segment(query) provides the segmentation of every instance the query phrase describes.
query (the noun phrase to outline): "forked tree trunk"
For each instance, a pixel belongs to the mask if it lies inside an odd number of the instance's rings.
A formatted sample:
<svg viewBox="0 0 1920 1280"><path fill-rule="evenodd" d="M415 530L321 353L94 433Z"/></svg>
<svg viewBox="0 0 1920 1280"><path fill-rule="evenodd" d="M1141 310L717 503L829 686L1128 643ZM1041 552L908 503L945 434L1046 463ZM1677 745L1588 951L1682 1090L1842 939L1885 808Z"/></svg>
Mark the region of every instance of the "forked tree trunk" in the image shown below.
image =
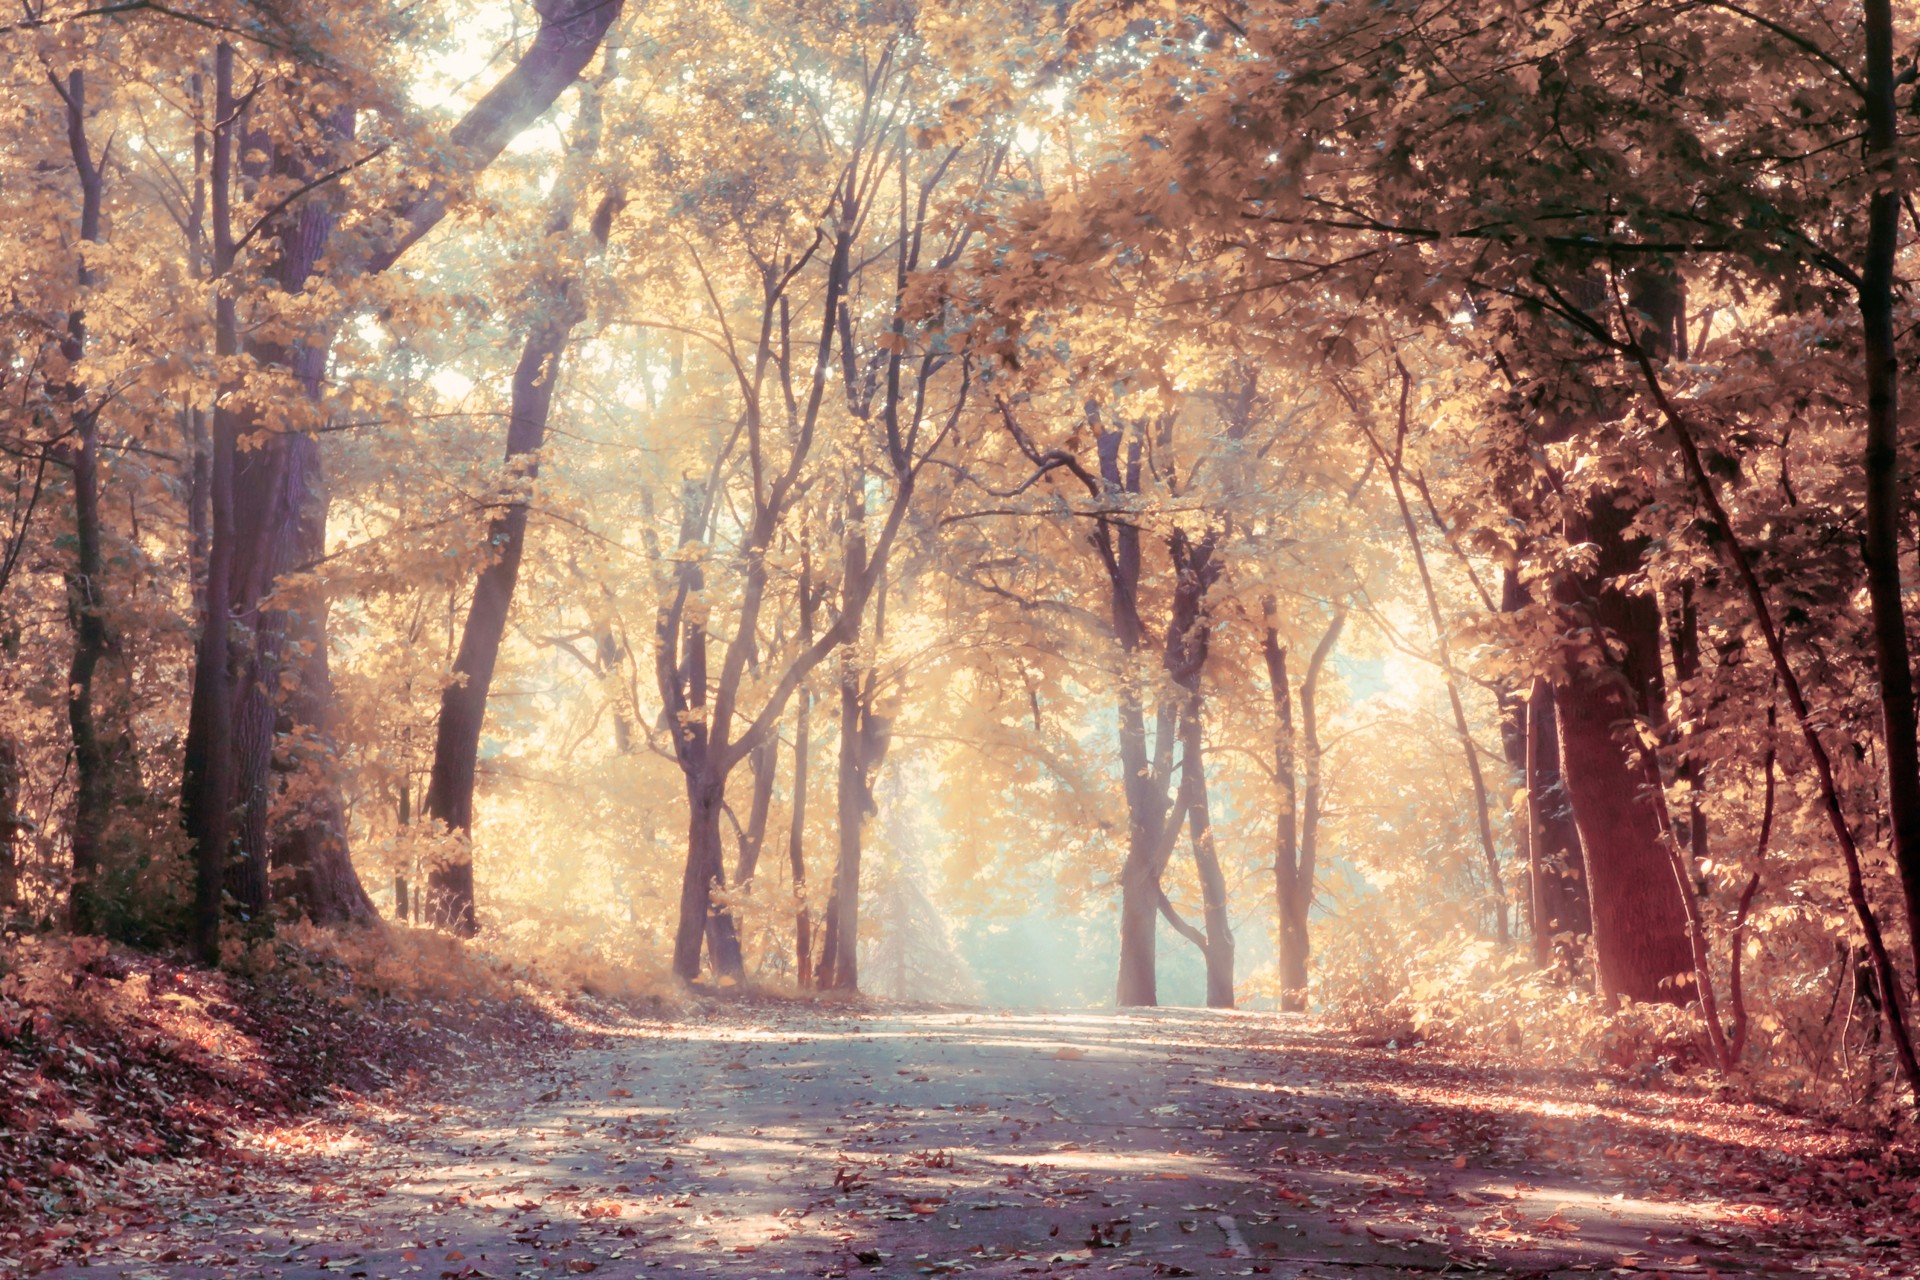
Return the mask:
<svg viewBox="0 0 1920 1280"><path fill-rule="evenodd" d="M182 817L196 861L195 943L203 959L216 959L233 805L267 793L272 743L262 752L257 718L247 738L244 772L236 761L234 653L229 649L229 631L241 631L248 650L236 656L251 663L279 653L279 637L254 638L258 596L247 600L235 578L237 554L253 556L296 542L301 504L281 504L274 516L278 527L244 527L232 509L238 438L258 428L223 396L215 411L209 463L207 580L182 774ZM512 68L456 125L447 138L459 173L484 169L575 80L622 9L622 0L556 0L542 7L539 31ZM230 211L236 127L232 45L223 41L216 50L216 98L211 181L213 276L223 279L234 267L235 245ZM306 905L317 914L356 914L365 898L348 857L341 828L292 838L287 845L307 870L295 879L332 894L331 902ZM446 180L436 179L400 212L403 228L343 270L348 274L381 272L446 215ZM282 286L297 292L316 263L331 225L325 194L308 200L297 214L281 221L299 228L296 237L280 237ZM231 296L221 294L216 300L216 353L229 359L240 352L238 319ZM280 672L268 666L254 670L246 690L277 691ZM342 137L351 133L352 108L343 105L333 123ZM324 362L325 334L307 342L318 362ZM272 440L268 455L299 447L299 441ZM339 813L337 797L317 807L324 813ZM322 670L313 683L323 693L330 686Z"/></svg>
<svg viewBox="0 0 1920 1280"><path fill-rule="evenodd" d="M1691 1003L1695 998L1694 960L1689 939L1686 909L1663 838L1659 796L1649 793L1649 772L1638 763L1640 724L1661 700L1660 621L1657 603L1646 595L1630 595L1615 581L1637 571L1645 544L1624 532L1633 515L1611 493L1600 493L1583 516L1569 520L1568 540L1594 544L1598 560L1591 575L1563 579L1556 592L1571 627L1591 628L1608 652L1585 652L1569 663L1565 683L1555 690L1563 780L1578 829L1590 899L1600 989L1611 998L1625 996L1637 1002Z"/></svg>

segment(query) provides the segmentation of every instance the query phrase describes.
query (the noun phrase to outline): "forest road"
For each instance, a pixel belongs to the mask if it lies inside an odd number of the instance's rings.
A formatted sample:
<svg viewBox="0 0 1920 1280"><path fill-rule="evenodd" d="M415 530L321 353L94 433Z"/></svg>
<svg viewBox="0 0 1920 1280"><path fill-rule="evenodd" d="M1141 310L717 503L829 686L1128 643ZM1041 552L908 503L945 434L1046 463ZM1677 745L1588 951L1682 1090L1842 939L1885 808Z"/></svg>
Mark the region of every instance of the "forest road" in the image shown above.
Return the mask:
<svg viewBox="0 0 1920 1280"><path fill-rule="evenodd" d="M1797 1122L1753 1108L1351 1043L1284 1016L1179 1010L1040 1014L754 1004L691 1021L584 1024L574 1048L538 1064L474 1057L424 1090L347 1104L285 1131L243 1137L251 1158L153 1195L168 1224L129 1229L65 1276L500 1279L511 1277L1030 1275L1369 1277L1452 1273L1570 1277L1595 1271L1733 1278L1776 1271L1901 1264L1866 1240L1819 1248L1779 1243L1783 1209L1751 1185L1736 1197L1691 1170L1761 1165Z"/></svg>

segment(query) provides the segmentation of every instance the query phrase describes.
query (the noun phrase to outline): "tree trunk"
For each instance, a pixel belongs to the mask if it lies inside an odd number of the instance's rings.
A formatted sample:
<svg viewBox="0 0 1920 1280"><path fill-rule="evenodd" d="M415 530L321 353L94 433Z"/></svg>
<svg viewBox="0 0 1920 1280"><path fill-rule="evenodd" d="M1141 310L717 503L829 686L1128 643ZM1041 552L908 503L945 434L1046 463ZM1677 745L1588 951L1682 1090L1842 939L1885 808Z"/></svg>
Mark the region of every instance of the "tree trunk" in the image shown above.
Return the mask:
<svg viewBox="0 0 1920 1280"><path fill-rule="evenodd" d="M18 839L20 832L19 808L21 773L17 743L12 737L0 734L0 929L10 923L10 916L19 906L18 879Z"/></svg>
<svg viewBox="0 0 1920 1280"><path fill-rule="evenodd" d="M353 866L348 839L348 822L334 776L335 745L333 717L334 702L327 642L327 598L324 590L311 590L289 602L286 628L299 678L285 694L279 731L290 743L286 790L294 794L289 814L277 832L270 864L285 876L280 893L307 918L321 924L370 923L379 920L377 910ZM298 443L307 451L301 470L306 479L299 521L296 562L313 563L324 555L327 505L318 446L304 436ZM396 918L406 920L405 903L396 903Z"/></svg>
<svg viewBox="0 0 1920 1280"><path fill-rule="evenodd" d="M1153 854L1159 835L1158 829L1166 820L1166 804L1154 805L1147 761L1146 732L1137 683L1124 673L1131 686L1123 694L1118 714L1123 790L1127 798L1128 848L1121 876L1121 910L1116 1003L1122 1007L1157 1005L1157 899L1160 881Z"/></svg>
<svg viewBox="0 0 1920 1280"><path fill-rule="evenodd" d="M210 518L206 601L183 767L182 814L199 869L195 913L196 944L204 958L217 956L220 906L236 780L242 797L264 796L271 766L271 742L263 752L255 707L242 770L227 757L235 750L232 659L227 633L238 629L249 646L249 664L279 656L279 636L259 643L251 633L257 600L244 599L233 576L237 547L261 561L266 551L298 541L299 504L279 504L277 528L249 527L234 518L233 504L236 440L258 426L240 421L225 396L216 408L208 481ZM462 173L481 171L578 76L623 8L620 0L558 0L542 8L537 36L509 71L454 127L448 141ZM223 41L216 53L215 131L211 180L213 277L224 278L235 264L230 205L236 103L232 87L232 46ZM342 827L289 837L286 848L312 869L305 881L330 898L307 906L318 916L356 913L365 896L346 853ZM279 234L281 287L298 292L318 261L333 223L328 191L278 221L294 235ZM346 274L381 272L445 216L445 179L438 179L402 211L402 230L346 268ZM216 299L217 348L224 357L239 354L238 321L230 296ZM280 673L270 665L254 668L244 691L277 691ZM316 334L304 346L315 370L324 362L328 335ZM351 136L353 108L342 106L331 123L339 136ZM268 456L300 447L300 440L270 440ZM323 823L342 809L336 796L319 807ZM315 688L331 688L321 671Z"/></svg>
<svg viewBox="0 0 1920 1280"><path fill-rule="evenodd" d="M1706 777L1705 763L1696 748L1701 726L1696 685L1701 673L1698 618L1691 583L1681 583L1678 600L1666 615L1669 649L1679 695L1681 725L1678 731L1680 749L1674 772L1675 782L1684 789L1686 800L1685 823L1678 831L1697 876L1699 864L1709 857L1707 818L1702 800Z"/></svg>
<svg viewBox="0 0 1920 1280"><path fill-rule="evenodd" d="M1305 893L1300 881L1297 790L1292 696L1287 669L1287 650L1279 642L1277 602L1270 594L1263 601L1264 616L1263 653L1274 711L1274 759L1276 840L1273 870L1278 937L1278 969L1281 1010L1288 1012L1304 1012L1308 985Z"/></svg>
<svg viewBox="0 0 1920 1280"><path fill-rule="evenodd" d="M1226 901L1226 888L1212 837L1204 757L1204 671L1210 648L1211 623L1205 612L1207 592L1220 575L1221 565L1215 554L1215 534L1209 533L1195 543L1182 531L1170 537L1168 547L1176 577L1162 661L1172 683L1184 692L1179 718L1182 764L1181 790L1192 850L1202 894L1203 929L1199 942L1206 964L1206 997L1209 1007L1234 1007L1233 959L1234 947Z"/></svg>
<svg viewBox="0 0 1920 1280"><path fill-rule="evenodd" d="M1118 737L1122 788L1127 810L1127 851L1121 872L1121 901L1116 1002L1121 1008L1157 1005L1157 926L1164 827L1179 817L1169 812L1172 724L1164 704L1156 718L1156 733L1150 755L1146 722L1146 694L1135 663L1146 637L1137 606L1142 563L1140 529L1131 521L1114 524L1100 523L1091 537L1108 573L1111 616L1120 651ZM1141 482L1141 446L1139 436L1104 428L1097 441L1102 497L1117 504L1124 494L1138 494Z"/></svg>
<svg viewBox="0 0 1920 1280"><path fill-rule="evenodd" d="M233 789L233 686L230 662L234 544L233 479L239 426L231 403L224 397L214 405L208 494L210 534L204 594L205 614L198 637L182 776L182 819L197 868L192 941L203 962L217 964ZM216 49L215 129L210 160L214 279L226 276L233 263L230 205L234 102L232 89L233 49L224 41ZM233 297L217 291L215 302L216 354L227 360L239 354L238 318Z"/></svg>
<svg viewBox="0 0 1920 1280"><path fill-rule="evenodd" d="M1203 750L1203 702L1197 689L1189 701L1189 714L1183 715L1182 734L1183 771L1192 789L1187 812L1190 842L1201 888L1205 942L1206 1004L1211 1008L1235 1008L1234 963L1235 948L1227 906L1227 889L1213 841Z"/></svg>
<svg viewBox="0 0 1920 1280"><path fill-rule="evenodd" d="M862 853L862 835L868 809L862 753L862 711L858 673L849 650L843 652L840 695L841 738L837 782L838 845L834 881L825 930L821 978L822 988L849 991L858 990L858 892Z"/></svg>
<svg viewBox="0 0 1920 1280"><path fill-rule="evenodd" d="M1560 961L1572 969L1585 950L1576 940L1591 934L1591 912L1584 878L1578 833L1560 773L1558 723L1552 686L1540 678L1524 706L1526 755L1524 762L1529 830L1529 862L1534 906L1536 961L1542 965L1549 963L1555 938L1569 939L1560 949Z"/></svg>
<svg viewBox="0 0 1920 1280"><path fill-rule="evenodd" d="M688 858L684 868L680 904L680 928L676 937L675 972L690 981L699 977L701 944L713 945L711 917L721 914L713 910L711 887L723 882L721 823L724 789L701 776L688 780L689 813ZM720 966L719 948L714 948L715 971L718 977L736 977Z"/></svg>
<svg viewBox="0 0 1920 1280"><path fill-rule="evenodd" d="M796 984L802 991L813 987L813 965L811 915L806 896L806 871L804 849L804 835L809 769L811 707L810 692L803 686L797 693L792 811L788 840L788 853L795 913L795 934ZM811 630L808 626L805 637L811 640ZM802 591L806 591L806 582L803 576Z"/></svg>
<svg viewBox="0 0 1920 1280"><path fill-rule="evenodd" d="M1872 619L1887 776L1888 809L1894 854L1903 888L1917 978L1920 974L1920 722L1917 718L1899 558L1902 519L1898 408L1899 371L1894 313L1902 174L1898 151L1892 6L1890 0L1864 0L1866 159L1873 178L1867 213L1867 250L1859 284L1867 403L1865 450L1865 525L1863 546Z"/></svg>
<svg viewBox="0 0 1920 1280"><path fill-rule="evenodd" d="M1327 627L1314 648L1300 686L1301 764L1303 779L1298 865L1293 878L1290 915L1285 926L1297 948L1301 981L1297 999L1300 1011L1307 1007L1310 954L1309 917L1317 865L1318 836L1323 804L1323 751L1318 730L1318 695L1321 676L1342 632L1347 615L1347 605L1337 604Z"/></svg>
<svg viewBox="0 0 1920 1280"><path fill-rule="evenodd" d="M1625 996L1639 1002L1692 1003L1696 994L1685 906L1669 854L1661 843L1660 796L1651 794L1649 773L1637 764L1639 723L1661 702L1660 621L1657 603L1646 595L1630 595L1614 581L1638 570L1644 543L1625 534L1633 514L1616 494L1600 493L1583 516L1569 519L1568 540L1595 544L1598 562L1591 576L1562 580L1556 592L1571 628L1591 628L1605 651L1576 654L1556 695L1563 781L1579 834L1589 892L1600 989L1610 998Z"/></svg>
<svg viewBox="0 0 1920 1280"><path fill-rule="evenodd" d="M72 442L61 449L72 475L76 558L66 577L69 626L75 636L67 680L68 716L75 772L74 811L69 834L72 866L69 906L70 928L77 933L93 933L100 925L95 897L105 831L112 808L111 760L96 718L95 675L111 644L102 592L104 577L99 500L99 449L97 407L88 405L78 368L86 354L87 334L82 302L70 313L60 351L69 369L64 398L71 412ZM86 131L86 87L84 71L74 69L59 88L64 99L70 155L82 191L78 241L89 246L100 240L104 161L94 161ZM82 293L95 282L83 249L76 278Z"/></svg>
<svg viewBox="0 0 1920 1280"><path fill-rule="evenodd" d="M428 816L463 834L471 832L478 747L485 716L486 704L524 552L528 505L525 495L516 495L489 522L487 544L494 556L478 575L453 668L454 679L443 691L425 807ZM537 318L527 337L513 377L506 457L513 483L530 483L538 471L537 452L543 444L562 353L572 328L571 316L564 314ZM472 861L469 856L431 869L428 880L429 910L434 921L468 937L477 929ZM566 307L564 292L554 305Z"/></svg>

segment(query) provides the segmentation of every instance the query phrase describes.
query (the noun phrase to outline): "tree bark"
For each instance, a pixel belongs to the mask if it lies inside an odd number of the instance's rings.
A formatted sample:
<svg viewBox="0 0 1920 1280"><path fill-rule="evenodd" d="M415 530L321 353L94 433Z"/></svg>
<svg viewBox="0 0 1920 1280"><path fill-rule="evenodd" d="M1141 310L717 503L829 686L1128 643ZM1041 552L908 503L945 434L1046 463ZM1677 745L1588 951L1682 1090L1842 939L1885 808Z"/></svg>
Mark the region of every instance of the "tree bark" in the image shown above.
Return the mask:
<svg viewBox="0 0 1920 1280"><path fill-rule="evenodd" d="M1668 851L1662 846L1661 797L1650 794L1649 774L1637 765L1639 724L1661 702L1660 621L1657 604L1650 597L1627 594L1615 581L1638 570L1644 543L1625 534L1633 514L1619 494L1596 494L1585 512L1568 517L1568 541L1593 544L1598 560L1591 574L1563 579L1556 592L1570 627L1589 629L1601 651L1574 655L1556 695L1563 781L1578 829L1589 891L1600 989L1610 998L1628 997L1637 1002L1691 1003L1696 996L1685 906Z"/></svg>

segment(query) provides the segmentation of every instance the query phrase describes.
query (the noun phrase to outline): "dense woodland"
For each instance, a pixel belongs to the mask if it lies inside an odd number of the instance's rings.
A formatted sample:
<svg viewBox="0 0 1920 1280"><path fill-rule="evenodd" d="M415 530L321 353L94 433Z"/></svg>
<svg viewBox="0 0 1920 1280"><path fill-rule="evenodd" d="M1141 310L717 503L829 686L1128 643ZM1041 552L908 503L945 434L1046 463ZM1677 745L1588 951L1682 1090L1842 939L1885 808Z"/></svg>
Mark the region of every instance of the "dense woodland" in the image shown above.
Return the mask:
<svg viewBox="0 0 1920 1280"><path fill-rule="evenodd" d="M0 905L16 935L69 932L226 963L310 927L442 929L509 957L569 951L689 981L954 999L1004 996L1013 969L1069 969L1091 999L1311 1009L1379 1030L1716 1073L1855 1115L1912 1113L1920 946L1920 721L1913 681L1920 523L1914 476L1920 210L1905 153L1920 131L1920 10L1886 0L1320 0L952 0L355 4L29 0L3 19L0 169Z"/></svg>

